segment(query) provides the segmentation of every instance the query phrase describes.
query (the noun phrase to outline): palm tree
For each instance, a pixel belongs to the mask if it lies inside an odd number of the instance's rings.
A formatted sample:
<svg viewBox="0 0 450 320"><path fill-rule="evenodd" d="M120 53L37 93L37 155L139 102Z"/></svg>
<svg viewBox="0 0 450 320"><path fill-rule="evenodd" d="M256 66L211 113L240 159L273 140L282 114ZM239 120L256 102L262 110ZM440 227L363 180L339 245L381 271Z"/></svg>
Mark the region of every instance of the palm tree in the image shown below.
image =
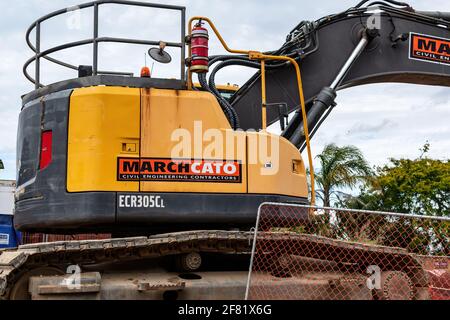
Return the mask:
<svg viewBox="0 0 450 320"><path fill-rule="evenodd" d="M321 199L325 207L330 207L333 198L339 198L343 193L338 189L347 188L353 188L362 182L366 182L372 175L372 171L368 163L359 149L354 146L349 146L339 147L334 144L330 144L326 146L321 154L317 156L320 162L320 169L315 173L316 177L316 183L318 187L316 191L318 198Z"/></svg>

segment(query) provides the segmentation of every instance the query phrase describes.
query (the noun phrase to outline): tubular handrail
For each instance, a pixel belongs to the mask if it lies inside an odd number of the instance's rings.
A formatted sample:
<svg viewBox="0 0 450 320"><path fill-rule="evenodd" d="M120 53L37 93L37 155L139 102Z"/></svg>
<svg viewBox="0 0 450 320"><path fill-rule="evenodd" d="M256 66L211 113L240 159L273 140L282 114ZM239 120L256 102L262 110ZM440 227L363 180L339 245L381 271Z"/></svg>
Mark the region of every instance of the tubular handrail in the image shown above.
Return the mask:
<svg viewBox="0 0 450 320"><path fill-rule="evenodd" d="M188 22L189 33L187 37L192 38L192 27L194 21L206 21L213 31L225 50L230 53L247 55L250 60L259 60L261 63L261 82L262 86L261 90L262 106L262 128L265 132L267 128L267 120L266 113L267 109L266 92L266 61L268 60L283 61L291 64L295 69L296 76L303 121L303 128L306 139L307 150L308 154L308 160L310 168L311 205L315 205L316 198L315 183L315 177L311 147L310 142L310 137L307 119L306 106L303 90L303 85L300 67L296 60L288 56L277 56L265 54L257 51L232 49L228 45L213 22L209 18L201 16L193 16ZM190 65L188 68L188 76L187 80L188 84L188 89L191 90L193 86L192 79L192 71ZM189 61L192 57L192 43L189 41L188 52Z"/></svg>
<svg viewBox="0 0 450 320"><path fill-rule="evenodd" d="M185 34L186 12L185 7L172 5L156 4L139 1L117 0L98 0L58 10L48 14L36 20L28 29L26 33L26 40L28 47L36 54L28 60L27 60L23 68L23 72L26 78L31 82L35 84L35 88L37 89L43 86L40 82L40 59L45 59L51 62L73 70L78 70L78 67L69 63L47 56L50 54L67 49L87 45L92 43L94 47L93 58L93 74L133 75L133 73L127 72L103 71L98 71L98 44L102 42L135 44L142 45L159 45L161 41L151 41L125 38L105 37L99 37L98 25L99 15L99 6L105 4L111 4L160 9L174 10L181 12L181 35L180 42L166 42L167 46L181 49L181 69L180 76L181 80L185 80ZM94 23L93 38L67 43L50 48L42 52L40 47L41 41L41 24L46 21L58 16L77 10L87 9L85 8L94 8ZM28 73L28 67L34 62L36 62L35 79ZM36 43L33 44L30 37L34 30L36 34Z"/></svg>

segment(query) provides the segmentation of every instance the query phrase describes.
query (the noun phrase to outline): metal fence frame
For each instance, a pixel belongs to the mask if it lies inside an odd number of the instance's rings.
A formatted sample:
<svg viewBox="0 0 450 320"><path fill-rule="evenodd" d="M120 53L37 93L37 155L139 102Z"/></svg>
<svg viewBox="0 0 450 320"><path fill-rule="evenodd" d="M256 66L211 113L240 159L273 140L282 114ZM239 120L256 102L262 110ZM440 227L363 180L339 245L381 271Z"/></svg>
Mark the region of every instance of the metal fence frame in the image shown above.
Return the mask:
<svg viewBox="0 0 450 320"><path fill-rule="evenodd" d="M267 202L261 204L258 209L256 224L254 231L254 237L252 247L251 257L248 276L246 289L245 296L245 300L248 300L249 296L250 287L252 278L252 272L254 265L254 261L258 236L259 229L261 216L261 209L265 206L279 206L299 208L317 210L324 210L344 212L356 214L366 214L382 216L405 218L434 220L439 221L443 221L450 222L450 218L446 217L427 216L414 214L408 214L377 211L364 210L346 209L314 206L294 204L282 203Z"/></svg>
<svg viewBox="0 0 450 320"><path fill-rule="evenodd" d="M102 42L159 46L160 41L154 41L125 38L105 37L99 37L99 10L101 5L107 4L111 4L160 9L172 10L181 12L181 37L179 43L173 42L166 42L167 47L181 48L181 64L180 79L185 81L185 51L186 43L185 39L186 27L186 8L181 6L177 6L134 1L116 0L99 0L82 4L59 10L42 17L35 21L29 28L26 33L26 41L29 48L36 54L26 62L23 68L23 72L26 78L35 85L35 90L45 86L40 83L41 74L40 73L40 60L44 59L61 66L74 70L78 70L78 67L48 56L53 53L67 49L86 45L93 44L93 75L103 74L116 75L133 76L133 73L128 72L98 71L98 45ZM94 8L94 13L93 38L67 43L51 48L41 52L41 24L46 21L55 17L77 10L87 9L85 8ZM35 79L28 72L28 67L35 61ZM35 45L30 39L30 35L35 29Z"/></svg>

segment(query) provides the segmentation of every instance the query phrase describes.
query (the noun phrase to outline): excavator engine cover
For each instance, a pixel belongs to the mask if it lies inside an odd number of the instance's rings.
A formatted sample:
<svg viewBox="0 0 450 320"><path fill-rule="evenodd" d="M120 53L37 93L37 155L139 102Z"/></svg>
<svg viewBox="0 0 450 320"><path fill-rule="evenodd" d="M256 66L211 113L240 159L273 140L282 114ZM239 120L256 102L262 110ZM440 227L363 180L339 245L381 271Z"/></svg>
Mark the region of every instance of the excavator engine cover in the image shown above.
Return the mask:
<svg viewBox="0 0 450 320"><path fill-rule="evenodd" d="M282 202L307 203L306 173L299 151L284 138L264 133L233 131L214 96L209 93L179 89L174 81L168 79L164 89L150 86L157 80L147 78L140 79L148 87L87 86L85 77L79 87L47 93L40 97L26 96L19 123L18 147L19 171L15 223L18 229L28 231L71 233L85 231L124 233L160 232L198 228L250 228L254 225L259 205L264 202ZM264 137L268 142L268 150L281 157L273 163L274 174L265 174L267 163L262 159L248 159L248 154L258 154L259 145L252 142ZM211 133L223 136L228 142L209 154L212 142L205 138ZM173 154L186 143L193 145L186 150L190 152L198 141L200 145L200 154ZM44 167L39 165L43 154L50 151ZM51 142L43 140L49 133L52 137Z"/></svg>

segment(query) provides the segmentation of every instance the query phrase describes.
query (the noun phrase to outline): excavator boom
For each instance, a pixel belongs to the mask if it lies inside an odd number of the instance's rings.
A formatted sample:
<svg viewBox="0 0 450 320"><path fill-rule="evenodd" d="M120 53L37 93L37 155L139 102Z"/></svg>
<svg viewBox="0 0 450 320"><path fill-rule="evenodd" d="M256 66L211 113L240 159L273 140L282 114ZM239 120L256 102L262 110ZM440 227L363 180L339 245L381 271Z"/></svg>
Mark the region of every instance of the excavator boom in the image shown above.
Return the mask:
<svg viewBox="0 0 450 320"><path fill-rule="evenodd" d="M431 85L450 86L450 24L449 13L431 12L415 12L384 6L352 9L340 14L329 16L312 23L308 22L301 23L291 32L286 43L277 53L293 56L299 61L302 72L304 94L308 105L308 119L310 130L317 131L319 121L333 105L329 104L318 108L313 107L316 98L323 89L334 85L333 91L367 84L387 82L396 82ZM242 129L260 129L261 99L260 73L257 73L242 87L232 100L232 104L238 115ZM268 103L277 104L283 103L287 105L289 113L299 109L299 99L295 78L290 65L267 70L267 81ZM301 114L299 110L282 135L300 148L304 143ZM343 68L350 59L361 38L363 31L372 29L375 33L351 65ZM268 124L276 122L279 116L278 109L268 109ZM344 77L335 83L340 74Z"/></svg>

